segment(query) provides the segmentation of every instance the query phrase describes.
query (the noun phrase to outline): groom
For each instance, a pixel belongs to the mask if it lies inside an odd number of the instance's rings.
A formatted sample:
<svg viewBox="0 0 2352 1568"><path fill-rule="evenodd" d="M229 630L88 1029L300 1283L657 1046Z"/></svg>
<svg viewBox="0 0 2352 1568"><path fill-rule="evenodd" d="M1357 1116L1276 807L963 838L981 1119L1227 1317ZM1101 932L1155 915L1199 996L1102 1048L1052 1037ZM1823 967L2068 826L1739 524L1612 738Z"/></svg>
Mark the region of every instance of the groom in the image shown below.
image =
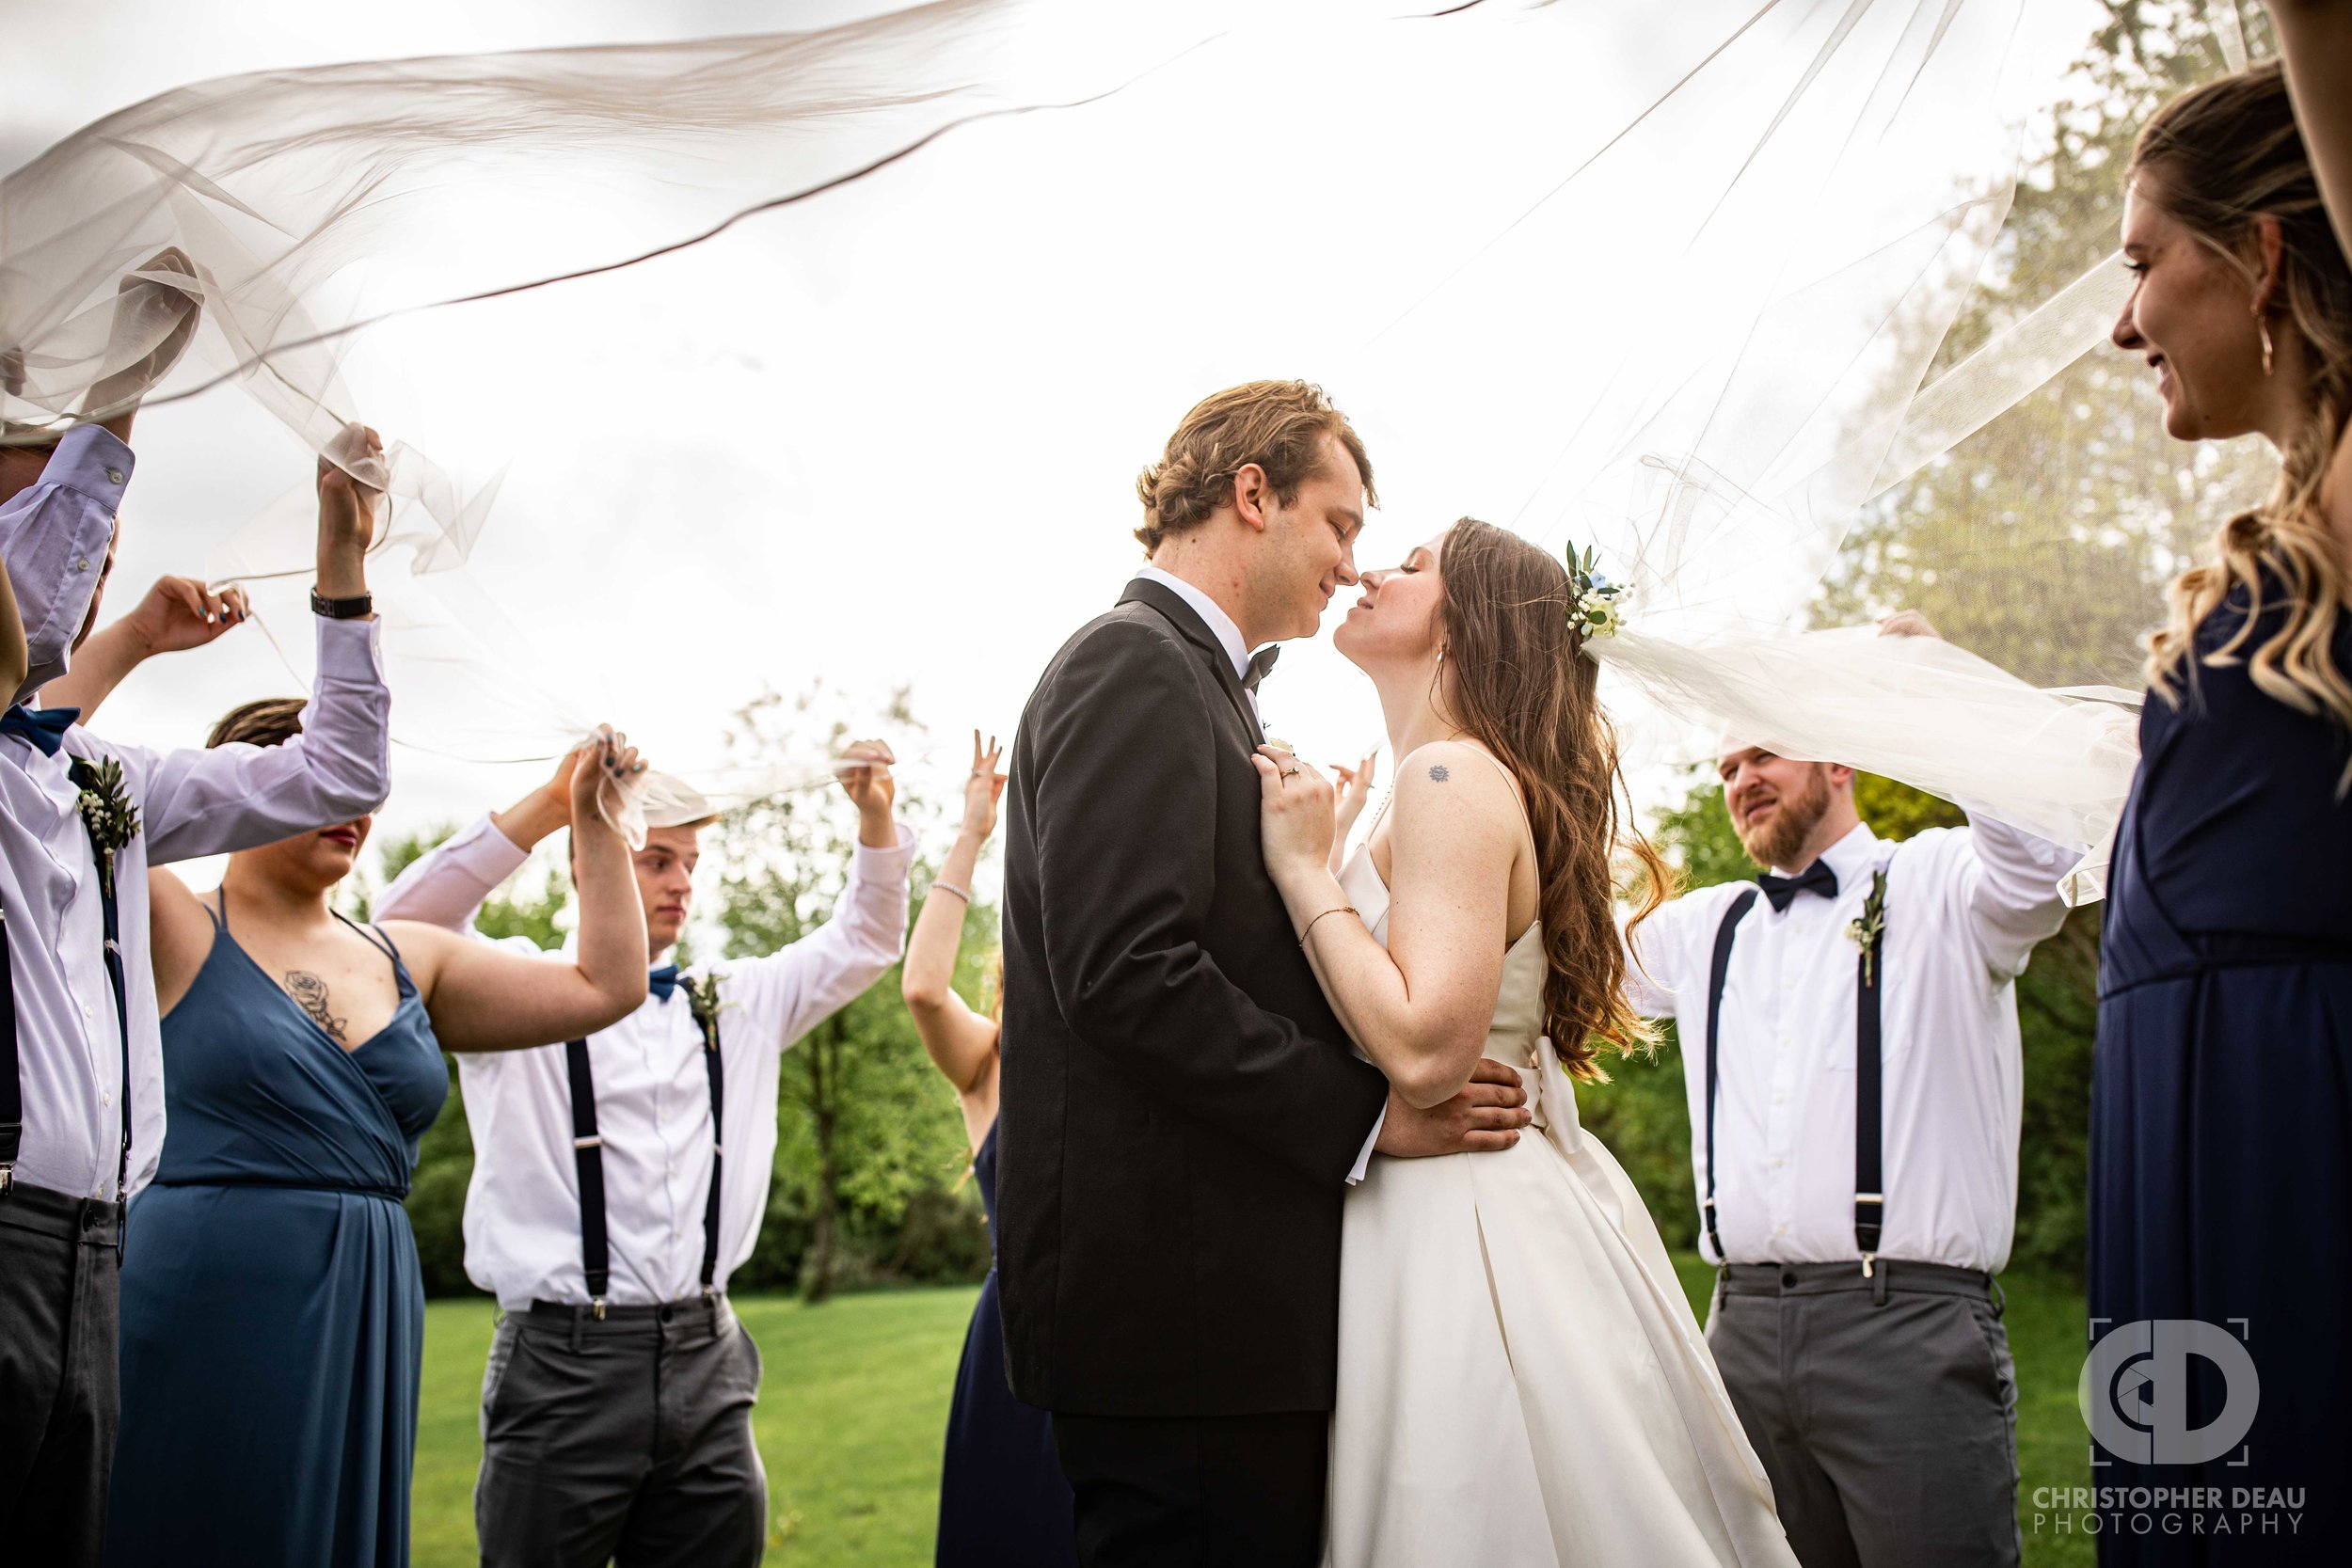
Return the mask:
<svg viewBox="0 0 2352 1568"><path fill-rule="evenodd" d="M1410 1157L1508 1147L1528 1118L1516 1072L1489 1062L1457 1099L1423 1113L1394 1100L1380 1073L1350 1052L1260 858L1255 691L1277 640L1311 636L1335 589L1357 581L1352 547L1375 492L1361 440L1317 387L1260 381L1217 393L1192 409L1138 483L1150 566L1055 656L1022 716L1008 788L998 1249L1009 1378L1019 1398L1050 1411L1087 1564L1311 1564L1320 1551L1328 1414L1334 1402L1342 1201L1375 1152Z"/></svg>

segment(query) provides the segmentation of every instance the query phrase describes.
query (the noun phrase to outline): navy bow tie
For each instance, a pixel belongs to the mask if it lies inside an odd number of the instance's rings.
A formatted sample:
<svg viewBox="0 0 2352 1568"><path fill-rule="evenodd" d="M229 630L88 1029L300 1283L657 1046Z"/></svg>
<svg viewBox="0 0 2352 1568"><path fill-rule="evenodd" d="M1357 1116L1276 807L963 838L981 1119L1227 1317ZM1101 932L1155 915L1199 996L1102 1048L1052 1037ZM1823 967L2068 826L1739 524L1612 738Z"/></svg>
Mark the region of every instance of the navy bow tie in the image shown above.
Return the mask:
<svg viewBox="0 0 2352 1568"><path fill-rule="evenodd" d="M659 1000L666 1002L677 990L679 978L679 971L675 963L651 969L648 978L649 993Z"/></svg>
<svg viewBox="0 0 2352 1568"><path fill-rule="evenodd" d="M1279 657L1280 649L1279 644L1270 644L1251 656L1240 681L1245 691L1255 693L1266 673L1273 668Z"/></svg>
<svg viewBox="0 0 2352 1568"><path fill-rule="evenodd" d="M18 704L11 705L0 718L0 735L12 735L22 737L47 755L54 756L59 752L66 730L79 719L79 707L27 708Z"/></svg>
<svg viewBox="0 0 2352 1568"><path fill-rule="evenodd" d="M1756 879L1775 912L1785 912L1800 893L1816 893L1826 898L1833 898L1838 894L1838 880L1834 871L1823 860L1817 860L1795 878L1784 878L1769 873L1760 874Z"/></svg>

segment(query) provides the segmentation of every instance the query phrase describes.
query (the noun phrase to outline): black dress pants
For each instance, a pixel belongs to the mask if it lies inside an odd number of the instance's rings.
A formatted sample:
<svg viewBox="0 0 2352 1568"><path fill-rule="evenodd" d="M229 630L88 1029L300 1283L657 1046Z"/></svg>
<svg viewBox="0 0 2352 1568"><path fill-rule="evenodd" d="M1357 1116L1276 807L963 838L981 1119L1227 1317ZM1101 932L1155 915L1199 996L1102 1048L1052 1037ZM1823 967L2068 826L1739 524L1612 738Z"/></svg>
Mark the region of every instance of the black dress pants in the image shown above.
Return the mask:
<svg viewBox="0 0 2352 1568"><path fill-rule="evenodd" d="M1053 1423L1060 1462L1075 1494L1075 1525L1080 1561L1088 1568L1311 1568L1321 1554L1330 1414L1317 1412L1195 1418L1118 1418L1055 1414Z"/></svg>
<svg viewBox="0 0 2352 1568"><path fill-rule="evenodd" d="M101 1561L111 1464L119 1415L119 1333L120 1206L81 1199L20 1183L0 1196L0 1560L56 1568L81 1568Z"/></svg>

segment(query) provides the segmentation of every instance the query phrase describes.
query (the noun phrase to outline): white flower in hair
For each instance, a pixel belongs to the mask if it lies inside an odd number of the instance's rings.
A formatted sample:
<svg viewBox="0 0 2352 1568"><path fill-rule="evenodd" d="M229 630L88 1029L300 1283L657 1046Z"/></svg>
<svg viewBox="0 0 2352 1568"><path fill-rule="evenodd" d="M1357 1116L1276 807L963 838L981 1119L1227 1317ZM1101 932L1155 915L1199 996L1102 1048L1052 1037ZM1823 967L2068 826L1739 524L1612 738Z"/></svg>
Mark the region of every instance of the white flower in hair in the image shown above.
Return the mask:
<svg viewBox="0 0 2352 1568"><path fill-rule="evenodd" d="M1580 554L1572 546L1566 553L1565 562L1570 578L1572 601L1568 615L1572 628L1584 639L1612 635L1625 621L1622 602L1628 593L1627 585L1617 584L1597 570L1597 546L1588 546Z"/></svg>

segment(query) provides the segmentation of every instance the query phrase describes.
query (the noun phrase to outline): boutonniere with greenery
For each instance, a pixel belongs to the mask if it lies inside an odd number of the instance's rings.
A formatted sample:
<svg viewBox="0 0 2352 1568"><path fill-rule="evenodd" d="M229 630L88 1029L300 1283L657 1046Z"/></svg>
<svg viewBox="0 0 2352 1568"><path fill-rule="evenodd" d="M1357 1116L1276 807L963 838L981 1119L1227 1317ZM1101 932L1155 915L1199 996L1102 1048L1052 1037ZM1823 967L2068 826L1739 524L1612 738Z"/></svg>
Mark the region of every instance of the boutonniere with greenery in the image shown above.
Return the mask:
<svg viewBox="0 0 2352 1568"><path fill-rule="evenodd" d="M106 757L95 763L76 757L69 768L69 778L80 790L77 803L99 860L99 868L108 893L112 892L115 855L137 834L140 827L138 810L129 798L119 758Z"/></svg>
<svg viewBox="0 0 2352 1568"><path fill-rule="evenodd" d="M716 1049L718 1018L721 1006L716 976L688 976L682 977L679 983L689 1001L691 1016L701 1031L707 1049Z"/></svg>
<svg viewBox="0 0 2352 1568"><path fill-rule="evenodd" d="M1849 924L1848 934L1862 950L1862 981L1866 987L1873 984L1872 974L1873 958L1884 931L1884 902L1888 878L1883 866L1873 871L1870 892L1866 899L1861 916Z"/></svg>

